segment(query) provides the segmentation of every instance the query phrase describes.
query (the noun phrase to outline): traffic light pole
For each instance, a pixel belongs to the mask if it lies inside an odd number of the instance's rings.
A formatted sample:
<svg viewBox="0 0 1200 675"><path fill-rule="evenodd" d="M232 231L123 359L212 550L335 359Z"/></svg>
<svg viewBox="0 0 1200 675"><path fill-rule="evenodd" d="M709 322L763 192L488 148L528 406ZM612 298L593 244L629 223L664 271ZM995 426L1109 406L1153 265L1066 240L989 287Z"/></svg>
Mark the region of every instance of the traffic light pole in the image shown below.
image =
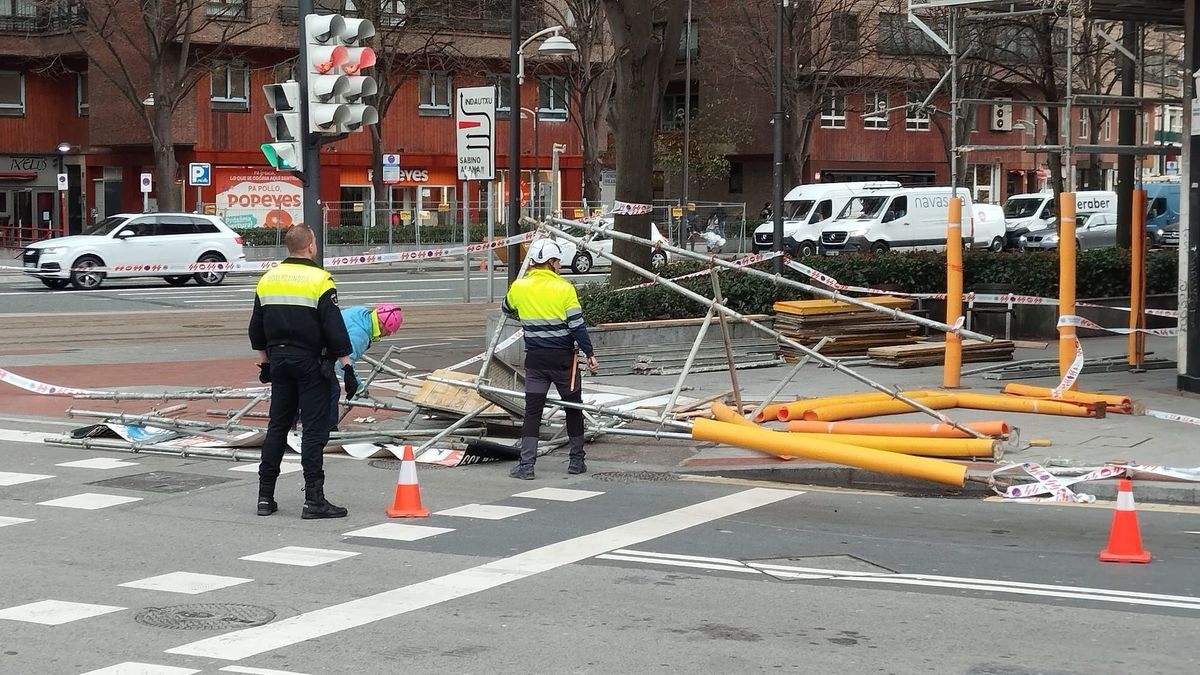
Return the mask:
<svg viewBox="0 0 1200 675"><path fill-rule="evenodd" d="M309 124L309 97L307 77L308 68L307 43L305 29L305 17L314 12L314 0L298 0L298 63L297 67L300 90L300 142L303 170L300 174L303 187L303 222L314 232L317 254L316 263L323 266L324 256L325 228L320 199L320 141L317 134L311 132Z"/></svg>

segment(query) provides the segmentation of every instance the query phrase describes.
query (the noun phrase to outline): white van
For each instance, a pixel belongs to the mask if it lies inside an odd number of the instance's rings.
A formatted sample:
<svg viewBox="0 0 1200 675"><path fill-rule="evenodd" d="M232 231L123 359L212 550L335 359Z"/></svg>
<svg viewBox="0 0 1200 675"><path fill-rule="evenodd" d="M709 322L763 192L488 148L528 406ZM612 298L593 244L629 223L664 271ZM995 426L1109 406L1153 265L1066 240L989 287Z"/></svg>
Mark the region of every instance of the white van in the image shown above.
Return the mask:
<svg viewBox="0 0 1200 675"><path fill-rule="evenodd" d="M898 189L871 190L852 197L837 218L825 227L821 236L822 253L834 255L844 252L870 251L880 253L893 249L945 249L949 203L952 193L948 186ZM956 193L962 200L964 243L968 243L973 232L973 205L969 189L959 188Z"/></svg>
<svg viewBox="0 0 1200 675"><path fill-rule="evenodd" d="M1047 229L1056 230L1060 215L1055 195L1051 190L1038 193L1012 195L1005 203L1006 244L1010 248L1020 247L1020 237L1031 232L1036 233ZM1081 191L1076 193L1076 216L1097 213L1117 213L1117 197L1114 191Z"/></svg>
<svg viewBox="0 0 1200 675"><path fill-rule="evenodd" d="M785 197L783 209L783 238L784 250L794 256L816 255L818 244L823 227L839 213L851 197L867 189L899 188L901 183L894 181L821 183L795 186ZM753 240L753 249L755 253L770 251L773 247L773 222L767 222L755 229Z"/></svg>
<svg viewBox="0 0 1200 675"><path fill-rule="evenodd" d="M992 251L1002 251L1006 242L1006 228L1003 208L998 205L977 203L973 205L972 222L973 227L969 232L964 228L964 236L968 236L972 239L974 248L985 248Z"/></svg>

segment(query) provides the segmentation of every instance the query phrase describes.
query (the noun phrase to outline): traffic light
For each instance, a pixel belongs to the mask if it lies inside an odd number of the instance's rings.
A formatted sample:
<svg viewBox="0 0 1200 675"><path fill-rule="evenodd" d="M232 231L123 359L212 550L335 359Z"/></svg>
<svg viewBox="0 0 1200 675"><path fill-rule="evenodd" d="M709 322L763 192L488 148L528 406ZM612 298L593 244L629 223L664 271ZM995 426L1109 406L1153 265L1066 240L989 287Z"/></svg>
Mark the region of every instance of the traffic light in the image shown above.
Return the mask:
<svg viewBox="0 0 1200 675"><path fill-rule="evenodd" d="M261 148L269 164L278 170L285 171L303 171L303 155L301 147L301 139L302 135L300 110L301 100L299 83L293 80L287 82L264 85L263 90L269 105L275 112L265 114L264 119L274 142L262 144Z"/></svg>
<svg viewBox="0 0 1200 675"><path fill-rule="evenodd" d="M305 35L309 114L309 130L315 133L334 134L359 131L363 126L378 123L378 114L374 107L363 102L364 98L377 93L377 85L372 77L363 75L362 70L375 66L376 56L373 49L360 46L360 42L375 35L374 25L365 19L345 18L339 15L324 15L310 14L305 17Z"/></svg>

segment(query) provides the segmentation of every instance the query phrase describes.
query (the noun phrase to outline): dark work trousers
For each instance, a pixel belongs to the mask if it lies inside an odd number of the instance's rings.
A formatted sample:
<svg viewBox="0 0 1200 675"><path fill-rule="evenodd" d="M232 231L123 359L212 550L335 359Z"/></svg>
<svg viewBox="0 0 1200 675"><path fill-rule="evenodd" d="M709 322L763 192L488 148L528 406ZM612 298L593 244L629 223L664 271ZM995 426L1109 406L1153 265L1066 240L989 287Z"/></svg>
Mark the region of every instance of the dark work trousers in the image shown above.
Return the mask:
<svg viewBox="0 0 1200 675"><path fill-rule="evenodd" d="M306 490L324 487L323 452L329 437L329 411L331 370L323 367L323 361L314 356L282 355L271 353L269 357L271 369L271 395L270 418L263 444L259 470L260 488L273 490L287 446L287 434L295 423L298 409L303 428L301 447L301 460Z"/></svg>
<svg viewBox="0 0 1200 675"><path fill-rule="evenodd" d="M554 384L561 399L566 402L582 403L582 389L576 354L573 350L551 349L530 349L525 354L525 414L522 427L520 460L521 464L534 464L537 454L537 447L543 412L550 386ZM565 410L571 458L584 458L584 417L582 411L569 408Z"/></svg>
<svg viewBox="0 0 1200 675"><path fill-rule="evenodd" d="M329 426L331 431L338 426L340 414L340 408L339 403L341 399L342 391L342 386L336 375L332 380L329 408Z"/></svg>

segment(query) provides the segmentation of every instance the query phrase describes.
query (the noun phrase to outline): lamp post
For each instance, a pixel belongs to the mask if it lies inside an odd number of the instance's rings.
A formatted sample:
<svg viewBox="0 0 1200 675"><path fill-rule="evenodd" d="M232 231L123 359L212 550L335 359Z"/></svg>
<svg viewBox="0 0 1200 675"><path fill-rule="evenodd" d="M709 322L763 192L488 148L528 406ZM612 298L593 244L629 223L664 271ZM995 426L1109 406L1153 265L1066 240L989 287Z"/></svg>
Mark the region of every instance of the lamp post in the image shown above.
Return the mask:
<svg viewBox="0 0 1200 675"><path fill-rule="evenodd" d="M776 0L774 69L775 99L775 108L772 120L773 126L773 185L772 206L773 228L773 251L780 254L783 250L783 188L784 154L783 129L784 121L783 98L783 35L784 9L789 0ZM773 269L776 274L783 274L784 261L781 255L773 259Z"/></svg>
<svg viewBox="0 0 1200 675"><path fill-rule="evenodd" d="M67 236L69 233L69 217L67 199L69 184L60 177L58 186L60 215L59 218L59 228L61 236ZM58 174L62 177L66 178L65 161L65 156L77 147L72 144L67 142L62 142L55 146L58 154L57 161Z"/></svg>
<svg viewBox="0 0 1200 675"><path fill-rule="evenodd" d="M523 107L520 109L522 117L527 116L532 119L534 133L533 152L533 175L531 183L531 204L530 206L532 214L535 219L539 218L540 204L539 184L540 182L540 151L539 120L536 111Z"/></svg>
<svg viewBox="0 0 1200 675"><path fill-rule="evenodd" d="M519 116L521 108L520 87L524 80L524 49L538 38L549 36L538 48L539 53L549 56L568 56L578 51L572 42L559 34L563 26L554 26L537 32L522 42L520 38L520 0L511 0L510 63L510 109ZM520 203L520 120L512 120L517 123L510 123L509 146L507 236L511 238L519 235ZM507 250L509 283L515 282L520 266L520 244L510 244Z"/></svg>

